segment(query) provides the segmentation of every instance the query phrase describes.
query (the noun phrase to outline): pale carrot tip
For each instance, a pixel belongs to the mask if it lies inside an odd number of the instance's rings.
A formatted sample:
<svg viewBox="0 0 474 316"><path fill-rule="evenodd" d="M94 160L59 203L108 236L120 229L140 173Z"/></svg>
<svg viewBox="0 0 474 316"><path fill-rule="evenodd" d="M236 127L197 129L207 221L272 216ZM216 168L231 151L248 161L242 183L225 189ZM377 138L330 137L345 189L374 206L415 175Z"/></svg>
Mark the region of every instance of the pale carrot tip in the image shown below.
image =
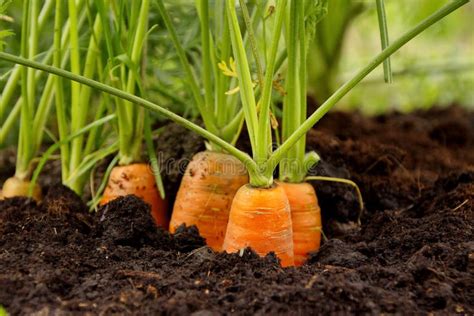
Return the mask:
<svg viewBox="0 0 474 316"><path fill-rule="evenodd" d="M30 181L22 180L16 177L11 177L5 181L2 192L3 198L22 197L28 197L30 192ZM41 187L37 184L35 184L31 197L32 198L37 201L40 201L42 197Z"/></svg>

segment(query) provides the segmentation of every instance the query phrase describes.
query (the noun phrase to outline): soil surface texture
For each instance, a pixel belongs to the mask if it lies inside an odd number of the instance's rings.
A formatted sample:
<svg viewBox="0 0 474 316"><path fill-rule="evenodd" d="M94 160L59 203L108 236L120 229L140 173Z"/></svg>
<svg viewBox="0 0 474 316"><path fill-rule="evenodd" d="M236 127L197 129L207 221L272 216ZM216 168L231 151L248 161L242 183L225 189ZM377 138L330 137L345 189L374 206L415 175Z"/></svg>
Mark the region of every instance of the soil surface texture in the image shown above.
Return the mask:
<svg viewBox="0 0 474 316"><path fill-rule="evenodd" d="M59 172L50 172L45 181L45 197L41 205L22 197L0 201L0 304L12 315L34 314L39 315L88 314L96 315L125 314L207 315L234 314L304 315L309 314L474 314L474 114L455 107L411 114L393 114L371 118L360 115L336 112L328 115L308 135L308 150L316 150L323 159L311 174L350 178L360 186L365 204L360 227L357 223L359 212L356 195L351 187L325 182L314 182L323 211L324 231L327 238L318 252L312 254L304 267L282 269L272 253L261 259L249 249L241 254L213 253L194 227L181 227L174 236L155 227L146 204L131 195L114 201L91 214L82 200L67 188L58 184ZM165 178L171 203L179 184L181 171L192 155L205 147L201 139L174 125L170 125L156 142L165 159L173 158L182 163L169 170ZM12 166L12 151L5 151L0 156L2 179ZM244 136L239 143L240 148L249 148Z"/></svg>

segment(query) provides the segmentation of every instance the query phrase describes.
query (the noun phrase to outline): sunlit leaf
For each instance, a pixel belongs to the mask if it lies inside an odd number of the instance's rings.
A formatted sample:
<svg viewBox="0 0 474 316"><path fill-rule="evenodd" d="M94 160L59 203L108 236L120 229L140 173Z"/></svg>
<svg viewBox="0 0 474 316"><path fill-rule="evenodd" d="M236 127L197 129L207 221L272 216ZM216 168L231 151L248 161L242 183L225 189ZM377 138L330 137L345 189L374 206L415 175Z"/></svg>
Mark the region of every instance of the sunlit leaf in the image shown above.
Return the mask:
<svg viewBox="0 0 474 316"><path fill-rule="evenodd" d="M231 95L235 94L240 91L240 87L238 86L234 88L229 90L226 92L224 93L227 95Z"/></svg>
<svg viewBox="0 0 474 316"><path fill-rule="evenodd" d="M237 77L236 65L234 60L231 56L229 62L229 67L225 61L222 61L218 63L218 67L222 72L225 76L233 77Z"/></svg>

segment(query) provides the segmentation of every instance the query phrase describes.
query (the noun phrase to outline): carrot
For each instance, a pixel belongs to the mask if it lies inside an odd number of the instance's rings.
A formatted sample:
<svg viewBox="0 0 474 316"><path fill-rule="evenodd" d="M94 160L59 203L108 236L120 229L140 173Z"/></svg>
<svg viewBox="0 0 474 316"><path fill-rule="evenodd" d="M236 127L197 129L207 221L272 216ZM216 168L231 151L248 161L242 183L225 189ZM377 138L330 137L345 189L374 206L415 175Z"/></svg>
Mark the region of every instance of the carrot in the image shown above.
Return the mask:
<svg viewBox="0 0 474 316"><path fill-rule="evenodd" d="M174 206L170 226L170 231L175 232L176 228L182 224L186 224L187 226L196 225L202 237L206 239L207 244L216 251L221 251L227 226L228 218L231 205L235 194L240 187L248 182L248 176L244 166L239 160L232 156L224 153L205 151L195 155L188 166L180 186Z"/></svg>
<svg viewBox="0 0 474 316"><path fill-rule="evenodd" d="M241 187L234 198L231 209L223 249L228 253L236 252L243 248L250 247L260 255L263 256L270 252L274 252L281 261L281 266L290 266L294 265L294 255L292 226L289 202L284 190L282 186L276 184L269 188L259 188L248 185Z"/></svg>
<svg viewBox="0 0 474 316"><path fill-rule="evenodd" d="M320 246L322 225L321 218L321 211L318 202L317 196L313 186L307 183L295 183L279 182L285 191L289 201L291 212L293 235L293 239L295 262L295 266L301 266L306 260L309 252L317 251Z"/></svg>
<svg viewBox="0 0 474 316"><path fill-rule="evenodd" d="M30 182L31 181L23 180L17 177L11 177L4 182L2 193L2 198L8 198L20 196L24 197L29 196ZM39 185L35 184L31 197L37 201L40 201L42 197L41 189Z"/></svg>
<svg viewBox="0 0 474 316"><path fill-rule="evenodd" d="M128 165L115 167L112 171L109 178L108 184L105 190L102 198L100 204L104 205L113 200L119 197L132 194L140 198L145 202L149 204L151 208L151 214L156 224L162 227L167 227L167 223L168 223L166 214L167 206L166 201L161 198L157 189L155 178L150 166L144 163L137 163Z"/></svg>

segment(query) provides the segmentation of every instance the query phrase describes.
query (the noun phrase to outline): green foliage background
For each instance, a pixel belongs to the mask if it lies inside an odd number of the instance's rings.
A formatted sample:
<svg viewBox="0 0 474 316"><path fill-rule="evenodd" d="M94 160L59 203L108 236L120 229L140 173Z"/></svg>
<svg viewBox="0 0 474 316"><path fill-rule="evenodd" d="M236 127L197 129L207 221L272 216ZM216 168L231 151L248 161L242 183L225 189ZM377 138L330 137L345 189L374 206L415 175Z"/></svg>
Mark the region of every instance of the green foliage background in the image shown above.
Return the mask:
<svg viewBox="0 0 474 316"><path fill-rule="evenodd" d="M471 2L464 7L438 23L404 47L392 57L392 68L394 75L394 84L384 84L382 67L375 71L347 96L339 105L339 109L358 110L368 114L377 114L396 109L405 112L429 108L434 105L445 106L455 103L474 110L474 28L472 22L474 14L474 3ZM375 2L370 0L361 1L355 0L329 0L334 2L341 1L364 5L364 11L353 20L346 34L336 81L340 83L349 78L352 73L367 63L380 49L380 43ZM390 39L394 40L405 31L446 3L446 0L385 0ZM318 83L314 79L310 83L310 90L316 92Z"/></svg>

